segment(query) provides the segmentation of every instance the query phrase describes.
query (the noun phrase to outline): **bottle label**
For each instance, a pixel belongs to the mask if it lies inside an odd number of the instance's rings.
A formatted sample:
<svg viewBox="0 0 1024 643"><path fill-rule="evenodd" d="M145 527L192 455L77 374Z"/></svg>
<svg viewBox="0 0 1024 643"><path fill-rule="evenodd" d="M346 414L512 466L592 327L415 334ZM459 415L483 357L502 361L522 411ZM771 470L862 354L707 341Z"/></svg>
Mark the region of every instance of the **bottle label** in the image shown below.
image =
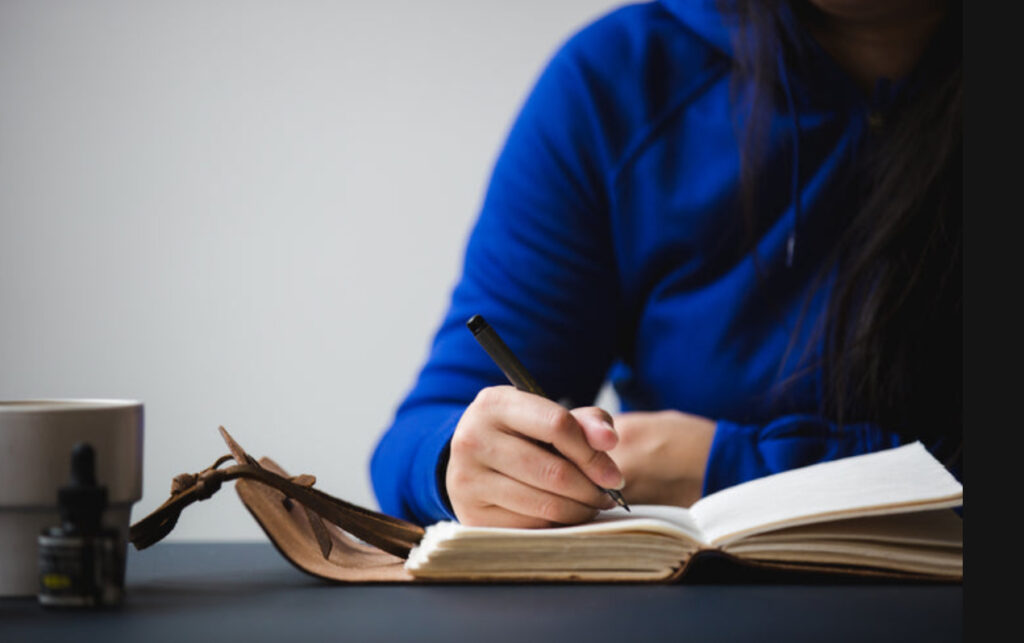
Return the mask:
<svg viewBox="0 0 1024 643"><path fill-rule="evenodd" d="M123 593L124 563L117 538L101 536L90 537L40 535L38 539L39 601L43 606L65 606L74 607L105 606L119 604Z"/></svg>

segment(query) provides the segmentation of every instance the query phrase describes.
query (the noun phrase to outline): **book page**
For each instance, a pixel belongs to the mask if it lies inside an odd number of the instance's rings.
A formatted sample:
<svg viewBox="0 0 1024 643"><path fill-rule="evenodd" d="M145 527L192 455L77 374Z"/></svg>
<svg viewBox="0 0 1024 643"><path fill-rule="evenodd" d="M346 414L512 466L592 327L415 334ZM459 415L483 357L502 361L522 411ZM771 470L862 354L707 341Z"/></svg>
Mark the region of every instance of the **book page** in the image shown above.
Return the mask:
<svg viewBox="0 0 1024 643"><path fill-rule="evenodd" d="M688 509L682 507L662 505L631 505L630 511L618 507L600 512L591 522L581 526L604 525L611 523L622 523L615 526L615 531L630 530L650 531L669 535L677 535L705 544L704 536Z"/></svg>
<svg viewBox="0 0 1024 643"><path fill-rule="evenodd" d="M741 551L761 543L805 543L834 540L857 541L868 543L897 543L910 546L943 547L962 550L963 538L963 520L949 508L900 514L878 515L851 518L789 527L749 536L723 548L726 552Z"/></svg>
<svg viewBox="0 0 1024 643"><path fill-rule="evenodd" d="M686 508L658 505L634 505L629 512L620 507L600 512L592 521L578 525L538 529L466 526L456 522L448 521L437 523L427 528L428 535L439 540L448 541L471 537L478 538L509 536L529 538L571 537L577 535L623 533L638 531L664 534L698 542L703 542L702 534Z"/></svg>
<svg viewBox="0 0 1024 643"><path fill-rule="evenodd" d="M710 543L720 546L751 534L778 528L842 518L957 506L962 505L962 485L918 441L895 448L816 464L775 474L727 488L701 499L690 508L690 513Z"/></svg>

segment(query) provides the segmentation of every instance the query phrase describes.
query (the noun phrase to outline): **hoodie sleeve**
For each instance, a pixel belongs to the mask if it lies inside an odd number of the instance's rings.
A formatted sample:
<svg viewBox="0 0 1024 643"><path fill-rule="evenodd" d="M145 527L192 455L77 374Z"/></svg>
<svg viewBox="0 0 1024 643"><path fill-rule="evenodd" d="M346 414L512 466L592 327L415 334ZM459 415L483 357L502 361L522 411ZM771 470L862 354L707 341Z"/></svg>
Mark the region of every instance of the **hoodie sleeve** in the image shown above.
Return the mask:
<svg viewBox="0 0 1024 643"><path fill-rule="evenodd" d="M573 59L572 48L563 47L549 63L523 106L496 161L481 210L467 244L462 269L445 316L432 341L430 353L412 389L398 407L393 422L377 444L370 466L374 490L382 511L423 524L454 518L443 488L443 457L461 414L482 388L509 383L466 328L466 320L478 313L485 317L553 399L570 399L574 405L593 403L611 362L616 325L612 300L616 278L605 204L602 138L587 91L581 89L585 73Z"/></svg>
<svg viewBox="0 0 1024 643"><path fill-rule="evenodd" d="M703 495L707 495L728 487L753 479L812 464L894 447L907 442L908 437L870 423L849 424L840 427L834 423L813 415L795 414L777 418L766 424L741 424L726 420L718 420L705 475ZM961 478L959 451L947 440L932 440L924 445L939 459L943 460L957 478Z"/></svg>

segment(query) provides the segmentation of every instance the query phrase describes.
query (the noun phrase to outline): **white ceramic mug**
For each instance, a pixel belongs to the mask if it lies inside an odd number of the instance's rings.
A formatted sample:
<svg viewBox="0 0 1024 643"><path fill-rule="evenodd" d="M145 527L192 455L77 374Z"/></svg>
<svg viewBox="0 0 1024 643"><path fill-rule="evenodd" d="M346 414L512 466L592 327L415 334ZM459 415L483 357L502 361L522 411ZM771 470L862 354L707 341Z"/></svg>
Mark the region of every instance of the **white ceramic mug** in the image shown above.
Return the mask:
<svg viewBox="0 0 1024 643"><path fill-rule="evenodd" d="M71 452L77 442L88 442L94 448L96 481L107 488L108 505L102 523L120 530L122 546L126 547L131 508L142 496L143 403L131 400L66 399L0 401L0 596L29 596L38 593L37 537L41 530L61 523L56 500L59 487L69 484Z"/></svg>

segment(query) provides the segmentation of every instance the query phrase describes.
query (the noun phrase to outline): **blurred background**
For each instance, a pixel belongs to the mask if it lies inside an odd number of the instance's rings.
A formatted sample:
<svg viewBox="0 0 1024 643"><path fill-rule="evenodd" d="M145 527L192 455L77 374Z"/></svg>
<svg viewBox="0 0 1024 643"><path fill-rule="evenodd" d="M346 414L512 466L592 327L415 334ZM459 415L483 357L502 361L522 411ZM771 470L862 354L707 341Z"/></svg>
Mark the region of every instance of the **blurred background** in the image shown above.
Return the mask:
<svg viewBox="0 0 1024 643"><path fill-rule="evenodd" d="M144 495L132 512L136 521L165 501L173 475L201 470L227 451L216 430L222 424L254 456L270 455L293 474L312 473L325 492L376 509L368 472L369 455L424 358L460 267L462 250L508 128L545 62L571 33L622 3L603 0L256 1L0 0L0 400L48 397L131 398L145 403ZM171 540L264 539L264 535L230 488L184 511ZM611 411L615 400L606 388L599 402Z"/></svg>

